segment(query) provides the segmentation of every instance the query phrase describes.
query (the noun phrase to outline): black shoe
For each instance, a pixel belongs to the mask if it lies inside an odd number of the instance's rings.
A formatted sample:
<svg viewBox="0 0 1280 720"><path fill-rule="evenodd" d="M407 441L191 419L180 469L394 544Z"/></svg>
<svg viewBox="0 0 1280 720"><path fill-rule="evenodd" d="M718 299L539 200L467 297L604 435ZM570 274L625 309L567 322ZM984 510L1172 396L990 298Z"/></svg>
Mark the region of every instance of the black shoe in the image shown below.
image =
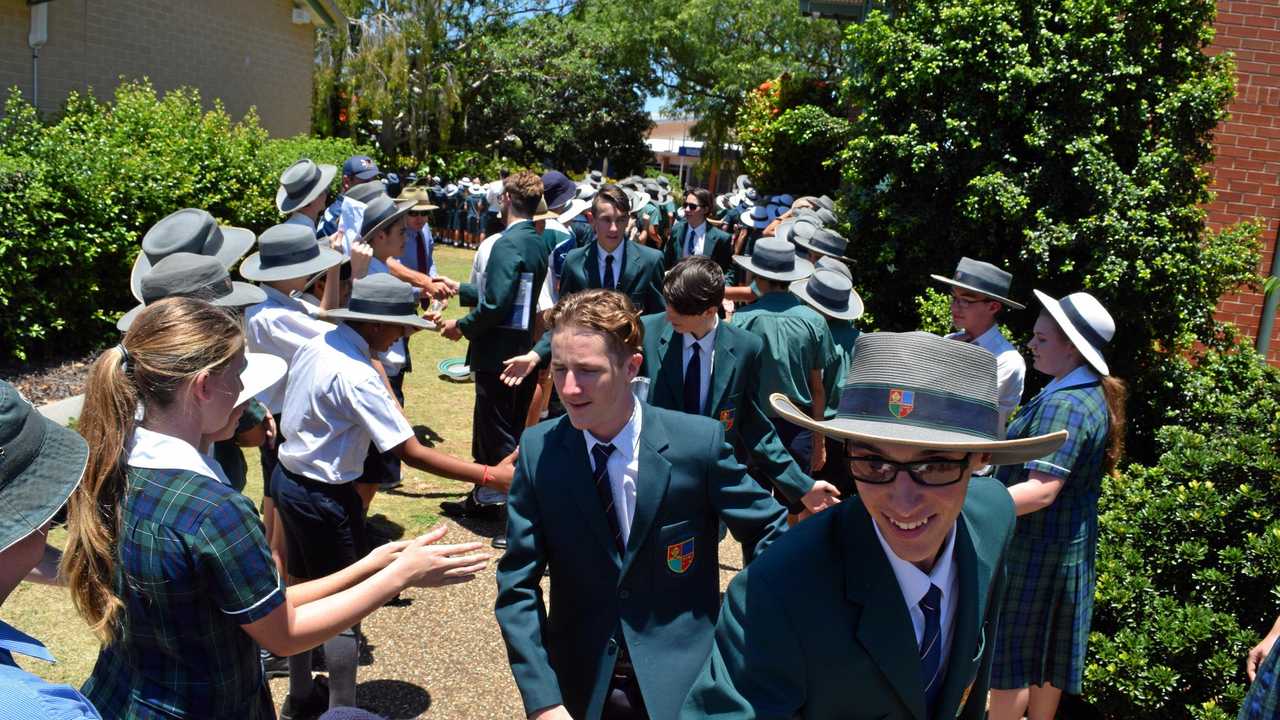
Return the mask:
<svg viewBox="0 0 1280 720"><path fill-rule="evenodd" d="M269 679L274 678L287 677L289 673L288 658L275 655L265 650L261 650L260 657L265 675Z"/></svg>
<svg viewBox="0 0 1280 720"><path fill-rule="evenodd" d="M457 518L483 518L498 519L504 504L483 504L476 502L472 496L468 495L461 501L445 501L441 503L441 510L447 516Z"/></svg>
<svg viewBox="0 0 1280 720"><path fill-rule="evenodd" d="M281 709L280 720L312 720L318 717L329 709L329 690L327 677L317 676L314 680L314 685L311 695L304 701L299 701L291 695L287 695Z"/></svg>
<svg viewBox="0 0 1280 720"><path fill-rule="evenodd" d="M493 537L491 541L491 547L498 549L505 550L507 547L507 538L505 534Z"/></svg>

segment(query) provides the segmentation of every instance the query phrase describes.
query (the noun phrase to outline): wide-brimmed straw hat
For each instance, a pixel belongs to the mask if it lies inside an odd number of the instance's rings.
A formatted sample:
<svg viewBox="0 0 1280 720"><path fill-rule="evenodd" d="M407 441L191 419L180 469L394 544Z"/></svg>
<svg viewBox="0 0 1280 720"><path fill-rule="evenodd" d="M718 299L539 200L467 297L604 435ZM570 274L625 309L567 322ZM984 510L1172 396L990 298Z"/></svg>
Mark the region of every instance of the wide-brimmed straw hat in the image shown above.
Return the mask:
<svg viewBox="0 0 1280 720"><path fill-rule="evenodd" d="M199 298L221 307L246 307L266 301L266 293L252 284L232 280L227 271L216 258L187 253L177 253L161 260L142 279L143 302L130 310L117 321L117 328L123 332L127 332L135 318L147 305L168 297L179 296Z"/></svg>
<svg viewBox="0 0 1280 720"><path fill-rule="evenodd" d="M258 353L245 351L246 365L240 376L243 388L236 401L236 405L244 404L252 398L269 389L283 379L288 369L288 365L286 361L275 355L267 353Z"/></svg>
<svg viewBox="0 0 1280 720"><path fill-rule="evenodd" d="M816 422L781 393L771 394L770 404L785 420L834 438L879 444L883 443L950 452L991 453L991 465L1019 464L1049 455L1063 444L1068 436L1067 430L1014 440L1004 440L998 405L996 360L993 354L971 344L957 342L923 332L887 333L861 334L857 340L835 419Z"/></svg>
<svg viewBox="0 0 1280 720"><path fill-rule="evenodd" d="M380 195L369 201L364 211L360 234L361 238L367 238L379 231L384 229L409 212L414 206L413 201L401 202L393 200L388 195Z"/></svg>
<svg viewBox="0 0 1280 720"><path fill-rule="evenodd" d="M340 264L345 256L317 241L314 232L302 225L291 223L282 223L267 229L259 239L259 250L244 260L240 267L241 276L251 281L264 282L277 281L309 276Z"/></svg>
<svg viewBox="0 0 1280 720"><path fill-rule="evenodd" d="M853 260L847 256L848 248L848 240L832 230L824 227L817 229L806 236L794 233L791 239L798 245L812 252L825 256L847 260ZM796 226L804 226L799 221Z"/></svg>
<svg viewBox="0 0 1280 720"><path fill-rule="evenodd" d="M790 282L808 277L814 270L813 264L806 259L797 257L794 245L776 238L765 237L755 242L752 255L736 255L732 258L736 264L762 277L782 282Z"/></svg>
<svg viewBox="0 0 1280 720"><path fill-rule="evenodd" d="M331 320L353 320L407 326L430 330L435 330L437 325L417 315L418 301L411 286L387 273L377 273L354 281L350 300L347 307L321 312L321 318Z"/></svg>
<svg viewBox="0 0 1280 720"><path fill-rule="evenodd" d="M407 186L396 199L397 202L407 202L411 203L409 211L426 211L438 209L438 206L432 203L430 193L426 188L415 186Z"/></svg>
<svg viewBox="0 0 1280 720"><path fill-rule="evenodd" d="M1085 292L1074 293L1058 300L1038 290L1033 290L1035 295L1087 362L1102 375L1109 375L1109 369L1101 351L1114 337L1115 325L1112 317L1096 298Z"/></svg>
<svg viewBox="0 0 1280 720"><path fill-rule="evenodd" d="M337 167L333 165L317 164L309 159L301 159L288 168L280 175L280 186L276 195L276 206L283 215L291 213L315 200L320 194L327 191L337 172Z"/></svg>
<svg viewBox="0 0 1280 720"><path fill-rule="evenodd" d="M88 456L87 443L79 434L44 417L8 382L0 381L0 469L0 532L0 553L44 526L66 502L81 480Z"/></svg>
<svg viewBox="0 0 1280 720"><path fill-rule="evenodd" d="M133 265L130 278L130 289L136 300L142 301L141 278L161 259L177 252L188 252L217 258L228 270L253 247L255 239L254 233L247 229L228 226L220 226L211 214L203 210L192 208L184 208L168 215L153 225L143 237L142 248Z"/></svg>
<svg viewBox="0 0 1280 720"><path fill-rule="evenodd" d="M1009 307L1019 310L1025 309L1025 305L1009 299L1012 275L1007 272L989 263L962 256L954 273L950 278L935 274L930 275L933 279L948 285L971 291L991 298Z"/></svg>
<svg viewBox="0 0 1280 720"><path fill-rule="evenodd" d="M818 268L806 279L794 281L789 288L791 292L823 315L840 320L855 320L863 315L864 305L861 298L853 287L851 280L847 275L831 269Z"/></svg>

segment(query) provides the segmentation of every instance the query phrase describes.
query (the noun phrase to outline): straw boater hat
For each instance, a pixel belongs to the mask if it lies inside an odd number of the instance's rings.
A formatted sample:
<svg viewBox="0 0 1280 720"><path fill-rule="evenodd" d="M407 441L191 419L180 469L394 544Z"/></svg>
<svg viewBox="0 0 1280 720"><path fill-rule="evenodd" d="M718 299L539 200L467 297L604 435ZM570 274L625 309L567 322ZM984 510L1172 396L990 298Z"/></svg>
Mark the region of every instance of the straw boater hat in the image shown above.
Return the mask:
<svg viewBox="0 0 1280 720"><path fill-rule="evenodd" d="M857 340L835 419L816 422L781 393L770 395L771 405L785 420L836 439L885 443L949 452L991 453L991 465L1019 464L1048 455L1062 445L1068 437L1067 431L1005 441L998 408L996 361L994 355L974 345L956 342L923 332L862 334Z"/></svg>
<svg viewBox="0 0 1280 720"><path fill-rule="evenodd" d="M1025 309L1025 305L1016 302L1006 297L1010 294L1011 274L989 263L962 257L953 276L949 278L935 274L930 275L933 279L942 283L987 296L1009 307L1019 310Z"/></svg>
<svg viewBox="0 0 1280 720"><path fill-rule="evenodd" d="M87 443L79 434L43 417L8 382L0 381L0 448L5 448L0 460L0 505L5 509L0 515L0 553L44 526L66 502L81 480L88 456Z"/></svg>
<svg viewBox="0 0 1280 720"><path fill-rule="evenodd" d="M411 203L409 210L414 211L426 211L438 209L438 206L432 203L429 191L425 188L416 186L410 186L405 188L400 195L396 198L397 202L407 202Z"/></svg>
<svg viewBox="0 0 1280 720"><path fill-rule="evenodd" d="M792 240L798 245L812 252L825 256L847 260L853 260L846 255L848 248L848 240L828 228L819 228L807 236L793 234ZM804 226L798 222L797 226Z"/></svg>
<svg viewBox="0 0 1280 720"><path fill-rule="evenodd" d="M340 264L345 256L316 241L314 232L304 226L291 223L284 223L268 228L259 239L259 251L251 255L241 264L239 272L246 279L259 282L277 281L309 276Z"/></svg>
<svg viewBox="0 0 1280 720"><path fill-rule="evenodd" d="M411 286L387 273L376 273L354 281L351 297L347 307L321 312L320 317L327 320L352 320L386 324L392 324L431 330L437 329L435 324L417 315L418 301Z"/></svg>
<svg viewBox="0 0 1280 720"><path fill-rule="evenodd" d="M361 239L366 238L378 231L384 229L409 212L414 206L414 201L398 202L384 194L376 197L368 203L364 212L360 234Z"/></svg>
<svg viewBox="0 0 1280 720"><path fill-rule="evenodd" d="M738 265L761 277L782 282L790 282L808 277L814 270L813 264L807 260L796 256L795 245L775 238L765 237L755 242L752 255L735 255L732 260Z"/></svg>
<svg viewBox="0 0 1280 720"><path fill-rule="evenodd" d="M1090 366L1103 375L1109 375L1109 369L1101 351L1114 337L1115 325L1112 317L1096 298L1086 292L1077 292L1057 300L1038 290L1033 290L1035 295Z"/></svg>
<svg viewBox="0 0 1280 720"><path fill-rule="evenodd" d="M309 159L301 159L288 168L280 175L280 186L276 195L276 206L283 215L291 213L315 200L320 194L327 191L337 172L337 167L333 165L319 165Z"/></svg>
<svg viewBox="0 0 1280 720"><path fill-rule="evenodd" d="M838 320L856 320L864 314L864 303L852 285L851 279L846 275L834 270L817 268L809 278L795 281L789 287L790 291L806 303L822 314Z"/></svg>
<svg viewBox="0 0 1280 720"><path fill-rule="evenodd" d="M135 260L130 277L130 289L136 300L142 301L141 280L153 265L169 255L179 252L188 252L217 258L225 269L229 269L252 248L255 240L254 233L246 229L228 226L220 226L211 214L203 210L186 207L171 214L154 224L143 237L141 251Z"/></svg>
<svg viewBox="0 0 1280 720"><path fill-rule="evenodd" d="M231 280L227 270L214 258L188 253L177 253L160 260L142 279L143 302L130 310L117 321L117 328L123 332L127 332L135 318L147 305L168 297L176 296L193 297L205 300L217 306L243 308L263 302L267 299L264 291L250 284Z"/></svg>

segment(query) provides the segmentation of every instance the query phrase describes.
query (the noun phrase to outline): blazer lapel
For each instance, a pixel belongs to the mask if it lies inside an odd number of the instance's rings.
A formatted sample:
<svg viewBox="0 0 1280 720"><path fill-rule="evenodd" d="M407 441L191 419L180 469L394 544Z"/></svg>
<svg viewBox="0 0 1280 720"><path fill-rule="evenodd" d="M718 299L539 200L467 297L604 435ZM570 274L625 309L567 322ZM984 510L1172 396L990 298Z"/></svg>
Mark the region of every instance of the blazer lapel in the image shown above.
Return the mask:
<svg viewBox="0 0 1280 720"><path fill-rule="evenodd" d="M955 571L959 573L959 596L955 611L951 650L946 667L946 673L938 700L938 708L950 708L958 706L973 677L979 658L974 657L980 647L985 649L985 644L995 640L991 637L979 637L984 615L990 579L993 573L994 559L981 554L977 551L966 517L962 514L957 522L954 555L956 563ZM940 712L936 717L942 720L948 720L953 714Z"/></svg>
<svg viewBox="0 0 1280 720"><path fill-rule="evenodd" d="M565 475L568 492L579 505L580 515L595 534L599 545L617 565L621 560L598 494L594 484L593 472L587 455L586 440L581 431L575 429L566 421L561 427L561 450L566 461L567 471Z"/></svg>
<svg viewBox="0 0 1280 720"><path fill-rule="evenodd" d="M626 241L623 247L623 255L620 272L616 280L617 284L616 289L625 294L629 293L632 280L639 274L639 261L638 257L639 253L635 252L635 248L632 241Z"/></svg>
<svg viewBox="0 0 1280 720"><path fill-rule="evenodd" d="M642 411L636 495L636 507L619 578L625 577L639 550L644 544L654 523L659 508L669 485L671 465L662 454L668 447L667 433L658 414L642 403Z"/></svg>
<svg viewBox="0 0 1280 720"><path fill-rule="evenodd" d="M658 341L658 349L661 365L657 371L658 377L652 379L655 384L653 404L662 407L675 409L677 401L683 402L683 335L675 335L673 327L669 324L665 324Z"/></svg>
<svg viewBox="0 0 1280 720"><path fill-rule="evenodd" d="M728 324L721 322L717 329L714 347L714 357L706 408L706 415L715 418L718 410L722 407L722 402L736 368L736 348L732 338L726 330Z"/></svg>
<svg viewBox="0 0 1280 720"><path fill-rule="evenodd" d="M896 578L877 538L867 511L860 505L842 517L843 557L847 600L862 607L855 638L874 660L885 682L891 687L917 720L927 720L918 648L914 629Z"/></svg>

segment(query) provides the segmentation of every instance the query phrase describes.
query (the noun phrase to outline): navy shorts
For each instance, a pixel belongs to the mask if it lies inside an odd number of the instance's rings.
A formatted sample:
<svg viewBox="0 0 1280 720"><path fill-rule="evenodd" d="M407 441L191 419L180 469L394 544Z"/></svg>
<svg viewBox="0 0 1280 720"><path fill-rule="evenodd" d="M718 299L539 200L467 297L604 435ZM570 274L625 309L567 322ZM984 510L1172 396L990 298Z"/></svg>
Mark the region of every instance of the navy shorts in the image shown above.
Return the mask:
<svg viewBox="0 0 1280 720"><path fill-rule="evenodd" d="M288 571L291 576L307 580L324 577L352 565L368 552L363 506L353 483L331 484L315 481L293 473L278 464L276 470L274 484L276 506L285 527Z"/></svg>

